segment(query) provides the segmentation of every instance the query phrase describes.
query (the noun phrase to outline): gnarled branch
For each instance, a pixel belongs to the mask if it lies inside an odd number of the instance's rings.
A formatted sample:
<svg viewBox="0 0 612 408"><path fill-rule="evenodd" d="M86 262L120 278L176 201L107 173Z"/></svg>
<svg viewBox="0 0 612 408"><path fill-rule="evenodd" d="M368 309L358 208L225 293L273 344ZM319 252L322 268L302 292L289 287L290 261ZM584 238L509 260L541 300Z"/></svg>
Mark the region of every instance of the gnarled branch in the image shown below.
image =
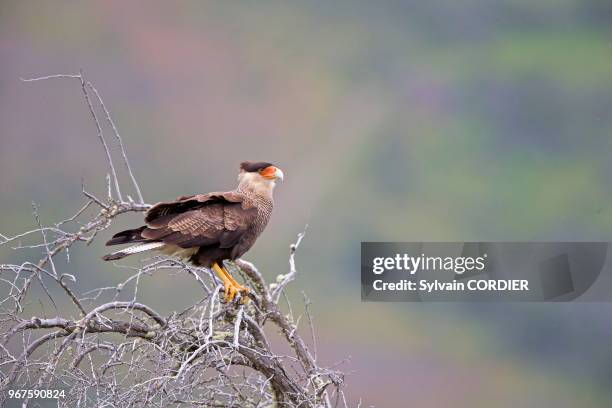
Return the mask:
<svg viewBox="0 0 612 408"><path fill-rule="evenodd" d="M144 201L116 126L98 91L81 73L73 75L54 75L22 80L28 82L58 79L78 81L109 165L106 196L102 198L82 188L84 202L73 216L47 227L38 215L38 206L34 204L34 214L38 228L12 236L0 235L0 246L19 245L13 249L42 250L41 259L15 264L0 264L0 376L0 406L9 389L63 388L67 397L58 401L60 406L160 406L180 405L218 407L331 407L334 399L340 406L347 406L342 392L343 374L321 366L300 333L292 311L284 312L278 302L287 285L297 277L295 255L305 232L299 234L296 242L289 247L289 271L270 285L256 266L242 259L227 266L238 269L246 279L252 301L247 304L222 303L219 295L222 285L210 271L185 264L175 259L159 257L133 271L132 275L116 286L95 288L79 294L74 288L78 271L62 271L54 261L57 256L90 244L119 217L129 212L145 212L150 206ZM164 317L149 306L137 301L139 282L161 268L184 272L196 280L202 291L202 297L185 310ZM120 149L137 201L123 197L121 185L97 110L101 109ZM24 317L29 304L36 299L31 286L38 281L54 305L72 304L78 319L56 306L53 317L44 316ZM288 355L277 354L267 337L267 330L279 331L292 352ZM130 285L134 285L133 301L120 301L115 298ZM57 298L49 288L56 284L65 299ZM86 215L96 208L94 215Z"/></svg>

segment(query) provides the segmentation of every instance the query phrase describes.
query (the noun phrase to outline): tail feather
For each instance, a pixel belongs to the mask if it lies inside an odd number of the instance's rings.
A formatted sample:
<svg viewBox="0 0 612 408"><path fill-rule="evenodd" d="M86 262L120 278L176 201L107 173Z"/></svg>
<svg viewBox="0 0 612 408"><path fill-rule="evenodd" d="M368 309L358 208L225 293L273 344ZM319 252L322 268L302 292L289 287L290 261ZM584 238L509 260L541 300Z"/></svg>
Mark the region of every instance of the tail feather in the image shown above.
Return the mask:
<svg viewBox="0 0 612 408"><path fill-rule="evenodd" d="M138 253L155 249L162 247L165 245L163 242L151 242L147 243L143 243L139 244L105 255L102 259L106 261L116 260L121 259L132 254Z"/></svg>
<svg viewBox="0 0 612 408"><path fill-rule="evenodd" d="M108 246L117 245L136 242L142 242L146 241L146 237L145 239L141 234L147 226L143 226L139 228L122 231L114 235L106 244Z"/></svg>
<svg viewBox="0 0 612 408"><path fill-rule="evenodd" d="M111 253L103 256L102 258L104 261L108 261L119 260L129 255L119 252L114 252L116 253Z"/></svg>

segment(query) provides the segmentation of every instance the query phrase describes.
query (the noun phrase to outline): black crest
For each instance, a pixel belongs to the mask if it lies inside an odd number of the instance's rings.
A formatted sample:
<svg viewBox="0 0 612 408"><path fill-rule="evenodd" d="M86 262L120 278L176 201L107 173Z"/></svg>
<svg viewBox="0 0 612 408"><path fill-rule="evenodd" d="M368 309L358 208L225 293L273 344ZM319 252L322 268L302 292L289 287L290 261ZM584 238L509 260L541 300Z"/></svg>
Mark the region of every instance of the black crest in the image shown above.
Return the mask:
<svg viewBox="0 0 612 408"><path fill-rule="evenodd" d="M246 161L241 163L240 168L242 170L248 172L256 172L266 168L270 166L273 166L273 164L266 162L252 162Z"/></svg>

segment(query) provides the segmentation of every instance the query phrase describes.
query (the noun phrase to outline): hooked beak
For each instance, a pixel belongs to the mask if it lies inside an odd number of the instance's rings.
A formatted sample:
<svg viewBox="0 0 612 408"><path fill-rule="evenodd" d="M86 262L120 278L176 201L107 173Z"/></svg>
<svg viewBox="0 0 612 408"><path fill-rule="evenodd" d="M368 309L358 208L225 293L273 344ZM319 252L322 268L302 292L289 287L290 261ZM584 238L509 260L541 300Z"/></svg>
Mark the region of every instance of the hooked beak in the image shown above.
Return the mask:
<svg viewBox="0 0 612 408"><path fill-rule="evenodd" d="M280 179L282 182L284 179L284 174L282 170L278 168L277 167L274 174L274 178L276 179Z"/></svg>

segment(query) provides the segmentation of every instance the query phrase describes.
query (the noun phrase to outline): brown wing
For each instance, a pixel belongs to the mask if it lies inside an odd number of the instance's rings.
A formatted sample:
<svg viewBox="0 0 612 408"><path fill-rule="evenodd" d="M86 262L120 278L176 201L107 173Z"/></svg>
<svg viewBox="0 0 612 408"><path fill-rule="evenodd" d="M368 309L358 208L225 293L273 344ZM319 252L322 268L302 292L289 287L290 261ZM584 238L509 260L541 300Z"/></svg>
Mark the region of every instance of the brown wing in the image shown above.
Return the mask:
<svg viewBox="0 0 612 408"><path fill-rule="evenodd" d="M179 214L190 210L200 208L209 204L220 201L235 202L242 202L242 196L235 192L215 192L217 193L212 193L187 196L183 196L172 202L165 202L157 203L146 212L145 221L147 224L155 221L167 215Z"/></svg>
<svg viewBox="0 0 612 408"><path fill-rule="evenodd" d="M151 208L147 213L145 219L147 226L141 233L143 238L177 245L183 248L188 248L200 246L214 245L224 248L229 248L236 244L244 233L252 224L256 215L256 209L246 205L241 195L234 192L214 193L183 198L171 203L160 203Z"/></svg>

